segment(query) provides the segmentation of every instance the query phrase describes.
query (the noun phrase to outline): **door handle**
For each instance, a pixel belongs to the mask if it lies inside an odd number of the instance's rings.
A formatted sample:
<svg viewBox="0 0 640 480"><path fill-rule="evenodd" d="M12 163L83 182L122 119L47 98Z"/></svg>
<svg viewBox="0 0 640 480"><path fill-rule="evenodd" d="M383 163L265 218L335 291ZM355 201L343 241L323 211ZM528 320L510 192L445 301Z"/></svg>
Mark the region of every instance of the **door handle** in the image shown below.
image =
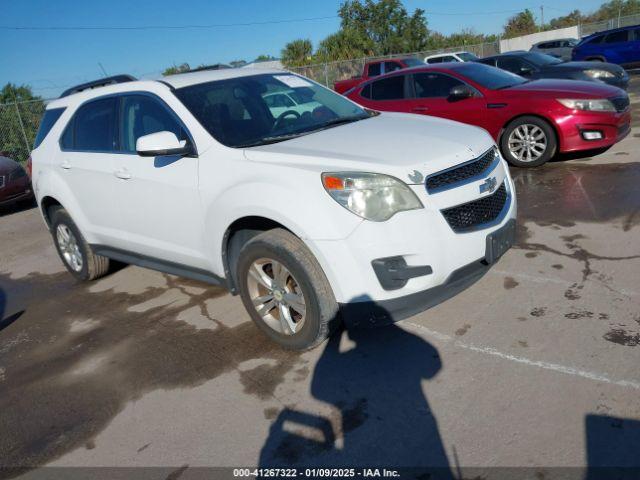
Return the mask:
<svg viewBox="0 0 640 480"><path fill-rule="evenodd" d="M412 108L412 111L417 112L424 112L429 110L429 108L425 106L419 106Z"/></svg>
<svg viewBox="0 0 640 480"><path fill-rule="evenodd" d="M69 161L65 160L66 161L61 162L59 166L63 169L67 170L71 169L71 165Z"/></svg>
<svg viewBox="0 0 640 480"><path fill-rule="evenodd" d="M132 177L128 170L125 169L115 170L114 174L117 178L125 180L131 179Z"/></svg>

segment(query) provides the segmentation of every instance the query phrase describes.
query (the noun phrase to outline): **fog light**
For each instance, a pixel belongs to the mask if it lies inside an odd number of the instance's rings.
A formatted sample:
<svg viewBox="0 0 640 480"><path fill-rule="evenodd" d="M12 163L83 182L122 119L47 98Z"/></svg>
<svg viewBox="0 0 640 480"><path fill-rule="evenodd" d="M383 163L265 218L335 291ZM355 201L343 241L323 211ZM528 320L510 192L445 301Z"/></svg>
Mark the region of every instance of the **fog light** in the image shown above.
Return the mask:
<svg viewBox="0 0 640 480"><path fill-rule="evenodd" d="M586 140L599 140L603 138L603 135L601 131L582 131L582 137Z"/></svg>

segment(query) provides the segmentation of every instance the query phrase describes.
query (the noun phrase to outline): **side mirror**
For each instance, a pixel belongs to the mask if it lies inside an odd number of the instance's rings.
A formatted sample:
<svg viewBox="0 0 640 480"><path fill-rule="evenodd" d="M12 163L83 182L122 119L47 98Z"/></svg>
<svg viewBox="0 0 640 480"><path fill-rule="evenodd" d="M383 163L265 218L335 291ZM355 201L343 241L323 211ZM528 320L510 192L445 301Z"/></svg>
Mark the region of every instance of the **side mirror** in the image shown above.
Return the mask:
<svg viewBox="0 0 640 480"><path fill-rule="evenodd" d="M195 154L192 144L191 146L187 140L180 141L174 133L167 131L163 131L139 137L136 142L136 150L139 155L145 157L170 156L183 156Z"/></svg>
<svg viewBox="0 0 640 480"><path fill-rule="evenodd" d="M449 99L454 101L461 100L473 97L475 94L473 90L469 86L465 85L460 85L453 87L450 91L449 95Z"/></svg>
<svg viewBox="0 0 640 480"><path fill-rule="evenodd" d="M519 75L523 76L527 76L532 74L533 73L533 69L529 67L521 67L519 71Z"/></svg>

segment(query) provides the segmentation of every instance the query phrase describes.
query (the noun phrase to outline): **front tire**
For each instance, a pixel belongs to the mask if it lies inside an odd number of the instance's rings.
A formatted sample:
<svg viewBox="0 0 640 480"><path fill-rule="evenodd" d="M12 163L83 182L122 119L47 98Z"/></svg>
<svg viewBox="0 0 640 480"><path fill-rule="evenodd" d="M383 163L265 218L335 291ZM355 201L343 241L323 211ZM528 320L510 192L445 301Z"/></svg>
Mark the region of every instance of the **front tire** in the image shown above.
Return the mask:
<svg viewBox="0 0 640 480"><path fill-rule="evenodd" d="M284 348L294 350L305 350L317 346L330 336L339 323L339 309L331 288L318 262L303 242L285 229L273 229L255 236L242 247L237 265L237 276L240 295L247 311L260 330Z"/></svg>
<svg viewBox="0 0 640 480"><path fill-rule="evenodd" d="M524 116L514 120L507 125L500 139L500 146L503 157L512 165L519 167L535 167L544 164L556 154L557 142L554 130L548 122L540 118L532 116Z"/></svg>
<svg viewBox="0 0 640 480"><path fill-rule="evenodd" d="M51 230L55 245L59 255L63 263L67 269L77 280L84 281L88 281L93 280L105 275L109 269L109 259L95 254L80 232L78 228L71 218L67 211L60 207L56 207L49 215L51 222Z"/></svg>

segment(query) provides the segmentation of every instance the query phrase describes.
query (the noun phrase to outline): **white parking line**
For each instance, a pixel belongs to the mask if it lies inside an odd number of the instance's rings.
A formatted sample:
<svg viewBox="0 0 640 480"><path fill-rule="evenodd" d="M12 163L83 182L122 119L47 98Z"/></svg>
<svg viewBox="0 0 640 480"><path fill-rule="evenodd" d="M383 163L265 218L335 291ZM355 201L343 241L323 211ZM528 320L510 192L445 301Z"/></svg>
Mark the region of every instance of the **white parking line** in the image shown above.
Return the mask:
<svg viewBox="0 0 640 480"><path fill-rule="evenodd" d="M412 322L404 321L400 324L419 331L428 336L444 342L451 343L456 347L492 356L530 366L558 372L570 375L582 377L587 379L623 387L629 387L640 391L640 383L632 380L618 380L612 379L604 374L582 370L576 368L553 363L530 359L501 352L491 347L478 346L460 341L455 339L449 335L434 331L421 325Z"/></svg>

